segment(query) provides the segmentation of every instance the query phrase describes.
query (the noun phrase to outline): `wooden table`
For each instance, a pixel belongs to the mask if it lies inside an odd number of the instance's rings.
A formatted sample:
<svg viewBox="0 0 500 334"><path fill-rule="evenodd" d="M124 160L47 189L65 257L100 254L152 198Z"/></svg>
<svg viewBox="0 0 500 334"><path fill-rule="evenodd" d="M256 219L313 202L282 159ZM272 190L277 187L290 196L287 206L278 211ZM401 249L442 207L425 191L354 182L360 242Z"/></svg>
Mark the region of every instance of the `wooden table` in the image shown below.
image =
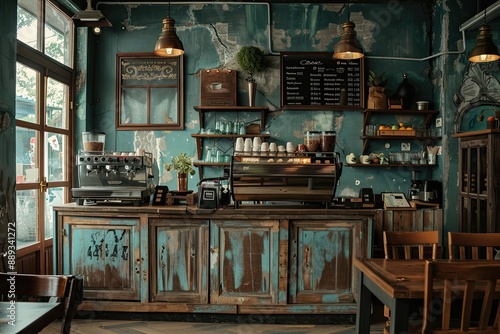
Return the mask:
<svg viewBox="0 0 500 334"><path fill-rule="evenodd" d="M8 302L0 302L0 333L23 333L30 334L37 333L61 316L64 312L64 304L57 302L15 302L15 314L9 309L10 305ZM15 320L14 325L9 325L8 323L11 319L8 315L15 315Z"/></svg>
<svg viewBox="0 0 500 334"><path fill-rule="evenodd" d="M355 258L353 262L360 272L359 283L359 292L356 325L358 334L368 334L370 330L371 298L373 294L384 304L390 309L391 313L390 319L391 323L390 328L390 334L408 333L408 328L411 321L421 321L423 314L425 260L364 259L359 259ZM473 261L495 262L495 260L443 260L436 261L456 262ZM497 284L497 293L500 294L500 280ZM439 282L435 287L439 288ZM482 286L476 286L481 290ZM479 299L483 295L478 295Z"/></svg>
<svg viewBox="0 0 500 334"><path fill-rule="evenodd" d="M359 295L356 324L358 334L369 333L370 329L371 299L373 294L384 304L391 310L391 319L390 334L408 333L408 325L410 314L410 306L417 300L423 300L424 294L424 270L425 260L401 260L369 259L358 259L354 258L354 265L360 270L359 285Z"/></svg>

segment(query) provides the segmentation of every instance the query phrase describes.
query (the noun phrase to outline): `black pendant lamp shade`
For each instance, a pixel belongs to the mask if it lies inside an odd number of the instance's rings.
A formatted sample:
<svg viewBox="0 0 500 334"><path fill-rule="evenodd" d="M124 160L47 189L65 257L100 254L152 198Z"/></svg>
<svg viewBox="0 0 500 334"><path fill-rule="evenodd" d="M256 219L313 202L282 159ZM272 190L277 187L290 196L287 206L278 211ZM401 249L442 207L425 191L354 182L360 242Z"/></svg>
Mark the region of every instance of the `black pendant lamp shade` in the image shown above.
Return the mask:
<svg viewBox="0 0 500 334"><path fill-rule="evenodd" d="M169 16L163 19L163 24L162 33L157 42L155 48L154 54L158 56L167 57L172 57L179 56L184 54L184 50L183 45L176 33L176 28L174 27L175 21Z"/></svg>
<svg viewBox="0 0 500 334"><path fill-rule="evenodd" d="M343 31L341 35L340 39L334 47L334 51L333 58L340 59L358 59L364 56L362 48L359 42L356 37L356 33L354 29L355 25L352 21L348 21L343 24Z"/></svg>
<svg viewBox="0 0 500 334"><path fill-rule="evenodd" d="M477 36L476 43L470 53L469 57L469 61L474 62L489 62L494 61L500 59L499 52L497 46L493 42L492 37L491 30L489 25L483 24L479 29L479 35Z"/></svg>

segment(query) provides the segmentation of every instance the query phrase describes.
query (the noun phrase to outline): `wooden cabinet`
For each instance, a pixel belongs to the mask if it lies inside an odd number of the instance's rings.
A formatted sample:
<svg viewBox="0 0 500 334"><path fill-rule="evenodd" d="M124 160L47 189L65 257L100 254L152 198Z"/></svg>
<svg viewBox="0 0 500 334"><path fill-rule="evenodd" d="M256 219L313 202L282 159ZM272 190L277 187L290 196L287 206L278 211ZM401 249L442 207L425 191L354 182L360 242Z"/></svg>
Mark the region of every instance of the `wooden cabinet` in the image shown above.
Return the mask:
<svg viewBox="0 0 500 334"><path fill-rule="evenodd" d="M355 212L351 211L299 209L274 212L228 208L210 213L188 214L186 210L169 207L105 207L66 205L57 208L56 251L57 274L82 274L84 278L84 300L79 309L90 311L215 313L238 314L352 314L356 313L357 275L352 264L354 257L371 257L372 219L374 212Z"/></svg>
<svg viewBox="0 0 500 334"><path fill-rule="evenodd" d="M211 221L210 254L211 261L210 284L210 302L217 304L278 304L278 291L279 235L279 220L221 220L215 219Z"/></svg>
<svg viewBox="0 0 500 334"><path fill-rule="evenodd" d="M367 154L371 141L385 141L389 143L396 141L413 141L417 140L422 141L426 144L432 143L440 139L442 135L438 134L441 128L431 128L431 123L439 112L435 110L413 110L391 109L384 110L380 109L367 109L363 111L363 133L362 137L363 143L362 154ZM390 114L395 117L400 116L405 116L412 117L415 121L424 122L420 125L412 122L408 123L414 126L411 131L396 130L392 131L386 131L388 134L380 133L377 126L373 122L374 117L385 117ZM399 163L396 164L390 163L388 164L352 164L346 166L355 167L377 167L404 166L434 166L427 164L413 164L407 163L403 164ZM373 126L372 131L367 130L368 126ZM397 123L395 120L391 123Z"/></svg>
<svg viewBox="0 0 500 334"><path fill-rule="evenodd" d="M154 218L149 220L151 240L150 245L151 268L150 301L208 303L208 232L209 220L191 219L187 220L181 219Z"/></svg>
<svg viewBox="0 0 500 334"><path fill-rule="evenodd" d="M288 293L290 303L305 304L328 303L354 303L356 287L354 277L356 276L352 262L354 258L368 257L367 251L371 237L371 224L366 220L361 223L345 220L337 220L333 225L331 221L323 220L310 221L306 220L292 220L290 226L290 280Z"/></svg>
<svg viewBox="0 0 500 334"><path fill-rule="evenodd" d="M147 248L142 239L145 235L139 217L122 217L118 218L81 216L60 216L59 226L63 229L59 240L63 255L58 263L58 274L82 274L84 278L84 299L91 300L121 300L142 301L145 297L141 290L144 288L143 282L148 282L147 257Z"/></svg>
<svg viewBox="0 0 500 334"><path fill-rule="evenodd" d="M200 172L200 178L203 178L203 167L208 166L216 166L220 167L229 166L230 162L228 161L205 161L205 156L203 148L204 140L212 140L215 145L220 140L229 140L233 142L237 137L250 138L256 137L267 138L271 135L262 133L252 134L227 134L210 132L212 133L206 133L205 124L205 114L210 112L213 113L249 113L247 112L256 113L260 113L260 129L263 130L265 126L265 118L268 111L269 113L269 108L267 107L232 106L195 106L194 108L199 114L200 130L204 129L204 133L194 134L190 135L196 140L197 156L198 161L194 161L194 165L198 167ZM215 156L215 151L212 155Z"/></svg>
<svg viewBox="0 0 500 334"><path fill-rule="evenodd" d="M453 137L459 138L459 225L460 231L467 232L500 232L500 226L499 222L500 216L497 211L500 206L500 174L497 172L500 167L500 130L485 130L455 134Z"/></svg>

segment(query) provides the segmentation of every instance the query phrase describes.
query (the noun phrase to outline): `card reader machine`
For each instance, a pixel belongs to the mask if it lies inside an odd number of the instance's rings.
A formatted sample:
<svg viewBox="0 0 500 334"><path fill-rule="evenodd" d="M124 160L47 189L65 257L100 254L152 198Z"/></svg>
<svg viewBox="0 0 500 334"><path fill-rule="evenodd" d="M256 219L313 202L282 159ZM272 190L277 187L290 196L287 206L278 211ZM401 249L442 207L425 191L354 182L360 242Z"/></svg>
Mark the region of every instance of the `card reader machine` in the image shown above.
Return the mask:
<svg viewBox="0 0 500 334"><path fill-rule="evenodd" d="M207 178L201 180L198 184L198 208L206 208L215 209L225 205L229 204L230 197L228 187L222 185L222 181L228 179L220 178Z"/></svg>

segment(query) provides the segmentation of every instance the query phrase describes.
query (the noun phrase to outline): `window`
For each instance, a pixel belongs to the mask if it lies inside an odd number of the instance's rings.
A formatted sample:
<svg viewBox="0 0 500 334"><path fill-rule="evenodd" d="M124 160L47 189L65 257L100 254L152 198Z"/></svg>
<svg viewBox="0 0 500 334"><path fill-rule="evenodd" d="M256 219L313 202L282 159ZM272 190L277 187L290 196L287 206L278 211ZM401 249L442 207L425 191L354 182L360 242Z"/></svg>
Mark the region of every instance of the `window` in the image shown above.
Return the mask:
<svg viewBox="0 0 500 334"><path fill-rule="evenodd" d="M73 25L70 18L48 1L40 0L18 0L18 40L16 78L16 211L18 257L39 251L40 273L45 273L45 262L52 260L44 258L45 248L52 245L53 229L53 207L68 202L72 176L71 166L72 134L70 123L72 112L70 108L72 99L73 71L68 65L72 65Z"/></svg>
<svg viewBox="0 0 500 334"><path fill-rule="evenodd" d="M39 51L51 58L67 66L72 66L73 51L73 25L70 18L61 11L49 1L35 0L18 0L17 35L17 39L34 49ZM44 20L42 20L42 6L46 14Z"/></svg>

